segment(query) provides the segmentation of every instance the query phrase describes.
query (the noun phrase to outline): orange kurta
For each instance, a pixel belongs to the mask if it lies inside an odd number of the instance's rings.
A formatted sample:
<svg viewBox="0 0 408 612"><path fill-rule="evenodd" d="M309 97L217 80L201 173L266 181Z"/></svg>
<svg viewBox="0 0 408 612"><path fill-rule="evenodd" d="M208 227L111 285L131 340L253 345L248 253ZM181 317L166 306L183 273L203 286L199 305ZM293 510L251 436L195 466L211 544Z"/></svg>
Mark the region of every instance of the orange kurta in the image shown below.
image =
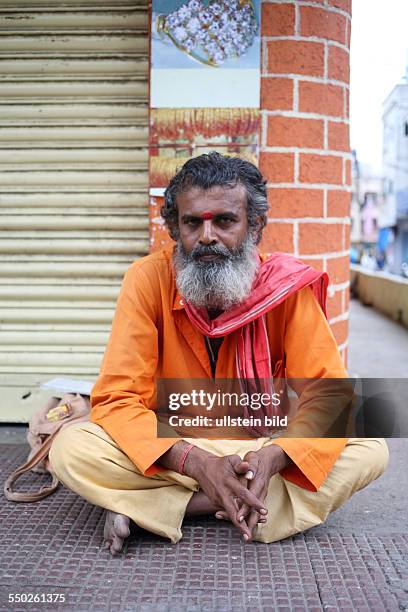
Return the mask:
<svg viewBox="0 0 408 612"><path fill-rule="evenodd" d="M176 289L172 264L172 249L168 248L136 261L126 273L118 301L112 329L99 376L92 393L92 420L101 426L116 442L143 474L149 476L163 469L154 462L179 440L173 438L157 439L156 434L157 420L153 407L155 396L155 378L212 378L212 373L204 337L190 322L185 312L183 302ZM347 377L336 343L325 317L310 288L306 286L267 314L267 324L274 375L282 371L282 360L286 366L284 372L287 378L339 378ZM279 438L274 442L282 447L294 463L282 472L283 477L309 490L318 490L345 445L345 439L295 438ZM215 378L234 378L236 333L225 336L219 351L215 374Z"/></svg>

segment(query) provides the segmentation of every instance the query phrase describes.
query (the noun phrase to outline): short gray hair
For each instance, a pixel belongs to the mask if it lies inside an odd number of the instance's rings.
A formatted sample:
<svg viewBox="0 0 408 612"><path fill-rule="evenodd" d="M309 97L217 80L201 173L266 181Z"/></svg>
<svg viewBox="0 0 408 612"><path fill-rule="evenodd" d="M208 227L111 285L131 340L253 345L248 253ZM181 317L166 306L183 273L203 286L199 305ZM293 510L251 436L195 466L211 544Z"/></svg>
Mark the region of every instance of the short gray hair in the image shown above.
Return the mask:
<svg viewBox="0 0 408 612"><path fill-rule="evenodd" d="M255 165L238 157L225 156L214 151L188 160L171 180L165 192L165 202L161 209L161 216L165 221L170 234L174 240L178 240L178 219L177 196L193 187L197 187L205 190L217 186L228 187L232 188L240 184L245 188L247 196L247 217L249 227L257 230L254 236L255 245L261 241L262 231L267 222L267 215L268 207L266 185L266 181Z"/></svg>

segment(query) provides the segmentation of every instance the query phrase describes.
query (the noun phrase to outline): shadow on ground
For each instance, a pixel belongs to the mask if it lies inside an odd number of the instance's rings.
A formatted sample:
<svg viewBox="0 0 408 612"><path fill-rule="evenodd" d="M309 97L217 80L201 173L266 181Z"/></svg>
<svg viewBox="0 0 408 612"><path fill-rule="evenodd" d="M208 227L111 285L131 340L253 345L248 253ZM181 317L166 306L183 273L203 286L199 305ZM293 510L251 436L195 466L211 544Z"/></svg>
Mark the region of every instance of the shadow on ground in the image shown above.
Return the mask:
<svg viewBox="0 0 408 612"><path fill-rule="evenodd" d="M183 540L177 546L143 531L136 531L131 537L125 554L113 559L102 547L103 517L101 509L92 506L62 488L53 496L35 504L14 504L2 498L0 504L0 610L19 610L166 611L237 610L266 611L327 610L408 610L407 514L408 480L407 472L408 446L405 440L390 440L391 464L383 477L361 492L330 517L326 524L279 543L243 545L233 527L209 518L204 521L190 520L185 523ZM25 459L27 447L20 444L0 445L0 480ZM64 595L66 602L11 604L8 600L13 593L42 597Z"/></svg>

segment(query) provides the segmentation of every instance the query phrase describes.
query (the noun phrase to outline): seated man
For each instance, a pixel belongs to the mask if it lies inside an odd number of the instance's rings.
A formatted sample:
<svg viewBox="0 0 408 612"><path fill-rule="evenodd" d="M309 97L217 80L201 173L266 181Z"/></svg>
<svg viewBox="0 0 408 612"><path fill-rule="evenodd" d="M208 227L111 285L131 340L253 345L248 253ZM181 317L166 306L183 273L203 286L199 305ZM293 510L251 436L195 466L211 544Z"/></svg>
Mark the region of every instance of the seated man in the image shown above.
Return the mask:
<svg viewBox="0 0 408 612"><path fill-rule="evenodd" d="M162 214L176 245L135 261L124 279L101 372L92 393L91 421L66 428L55 440L49 456L57 478L83 498L106 509L105 544L113 555L119 553L129 532L130 521L175 543L182 537L181 527L185 515L215 514L217 518L230 520L246 542L253 540L273 542L319 524L354 493L382 474L389 458L385 442L380 439L257 437L241 436L237 439L182 439L157 437L156 380L160 378L227 379L248 377L316 379L348 377L324 313L327 277L287 255L275 254L268 259L257 253L268 209L265 182L256 167L243 160L212 153L188 161L167 186Z"/></svg>

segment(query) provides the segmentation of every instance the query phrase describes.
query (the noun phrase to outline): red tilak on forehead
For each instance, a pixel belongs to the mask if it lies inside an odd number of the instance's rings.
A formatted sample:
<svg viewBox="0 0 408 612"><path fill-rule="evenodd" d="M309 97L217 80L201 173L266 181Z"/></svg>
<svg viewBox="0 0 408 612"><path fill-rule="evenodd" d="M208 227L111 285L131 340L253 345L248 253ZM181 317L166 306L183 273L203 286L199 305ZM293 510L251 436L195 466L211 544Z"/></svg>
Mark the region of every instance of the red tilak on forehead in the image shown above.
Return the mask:
<svg viewBox="0 0 408 612"><path fill-rule="evenodd" d="M203 220L209 220L213 219L214 215L211 213L209 212L205 212L199 217Z"/></svg>

